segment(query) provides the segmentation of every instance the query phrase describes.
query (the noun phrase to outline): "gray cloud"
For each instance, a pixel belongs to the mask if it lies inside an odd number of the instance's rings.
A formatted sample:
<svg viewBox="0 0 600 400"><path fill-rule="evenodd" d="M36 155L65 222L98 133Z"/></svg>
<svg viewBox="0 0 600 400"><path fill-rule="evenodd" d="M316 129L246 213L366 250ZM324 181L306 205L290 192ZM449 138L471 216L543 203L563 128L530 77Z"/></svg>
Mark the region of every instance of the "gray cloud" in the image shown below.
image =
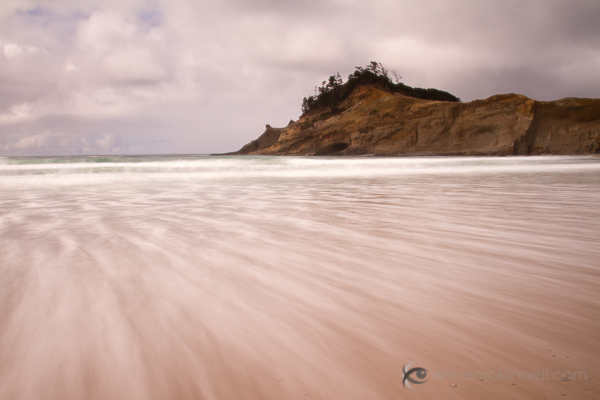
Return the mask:
<svg viewBox="0 0 600 400"><path fill-rule="evenodd" d="M0 7L0 155L33 154L60 154L214 152L234 150L261 133L266 123L281 126L298 117L302 97L312 94L313 87L336 71L345 77L356 67L374 59L399 72L408 85L446 89L466 101L512 91L545 101L569 96L600 97L600 3L582 0L565 1L551 0L516 1L428 0L420 1L376 0L369 2L335 0L283 2L274 0L180 1L152 0L64 1L8 0Z"/></svg>

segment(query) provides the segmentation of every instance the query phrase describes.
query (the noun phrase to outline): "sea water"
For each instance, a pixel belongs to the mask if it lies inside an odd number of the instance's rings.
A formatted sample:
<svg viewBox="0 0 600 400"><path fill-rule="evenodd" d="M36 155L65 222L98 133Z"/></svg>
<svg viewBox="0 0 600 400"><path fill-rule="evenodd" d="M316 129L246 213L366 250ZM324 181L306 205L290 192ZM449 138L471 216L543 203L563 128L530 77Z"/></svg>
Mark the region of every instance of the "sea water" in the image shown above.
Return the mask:
<svg viewBox="0 0 600 400"><path fill-rule="evenodd" d="M221 157L179 156L0 157L0 399L357 399L398 398L406 393L403 366L410 364L428 369L430 378L414 389L413 396L460 398L469 393L487 398L508 389L507 396L525 398L542 393L538 382L518 382L520 390L494 382L458 382L465 392L452 391L448 378L434 380L436 371L465 371L502 368L524 371L540 369L583 370L595 378L600 370L598 340L600 309L600 157L592 156L494 157ZM572 382L568 389L581 398L599 387ZM567 389L544 385L546 391Z"/></svg>

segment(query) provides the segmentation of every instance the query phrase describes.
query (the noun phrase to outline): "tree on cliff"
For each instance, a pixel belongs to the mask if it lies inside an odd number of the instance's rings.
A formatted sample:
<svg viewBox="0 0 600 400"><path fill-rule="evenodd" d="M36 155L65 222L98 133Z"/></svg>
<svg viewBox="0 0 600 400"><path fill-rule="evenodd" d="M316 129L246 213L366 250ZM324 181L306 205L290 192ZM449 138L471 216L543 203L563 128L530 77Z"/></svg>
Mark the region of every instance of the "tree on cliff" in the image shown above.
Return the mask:
<svg viewBox="0 0 600 400"><path fill-rule="evenodd" d="M302 111L303 113L314 107L315 102L320 102L324 103L334 101L335 99L335 95L339 92L339 88L343 87L343 81L338 71L335 75L330 76L327 81L323 81L321 87L316 87L315 92L315 96L311 96L303 98Z"/></svg>
<svg viewBox="0 0 600 400"><path fill-rule="evenodd" d="M314 96L304 97L302 105L302 113L328 107L335 108L338 104L349 96L356 87L369 84L394 93L399 93L411 97L432 100L456 102L460 102L459 98L447 92L435 89L412 88L399 82L402 77L398 75L396 71L391 71L397 83L392 82L387 69L380 62L372 61L365 67L355 67L355 71L348 76L348 81L344 84L339 74L330 76L328 80L322 82L322 86L317 88Z"/></svg>

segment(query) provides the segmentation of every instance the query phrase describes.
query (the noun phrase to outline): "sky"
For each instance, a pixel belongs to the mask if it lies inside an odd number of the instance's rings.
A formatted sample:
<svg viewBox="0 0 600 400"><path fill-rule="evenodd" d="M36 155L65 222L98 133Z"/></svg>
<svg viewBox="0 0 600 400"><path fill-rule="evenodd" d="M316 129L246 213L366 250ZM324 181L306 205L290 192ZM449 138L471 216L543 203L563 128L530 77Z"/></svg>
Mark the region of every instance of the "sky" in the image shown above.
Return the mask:
<svg viewBox="0 0 600 400"><path fill-rule="evenodd" d="M355 68L376 60L402 76L402 82L410 86L442 89L468 101L502 93L519 93L538 100L553 100L568 97L600 97L600 0L369 0L213 0L1 0L0 5L0 156L42 155L215 153L233 151L263 133L266 123L279 128L300 117L302 98L314 94L314 87L337 72L345 79Z"/></svg>

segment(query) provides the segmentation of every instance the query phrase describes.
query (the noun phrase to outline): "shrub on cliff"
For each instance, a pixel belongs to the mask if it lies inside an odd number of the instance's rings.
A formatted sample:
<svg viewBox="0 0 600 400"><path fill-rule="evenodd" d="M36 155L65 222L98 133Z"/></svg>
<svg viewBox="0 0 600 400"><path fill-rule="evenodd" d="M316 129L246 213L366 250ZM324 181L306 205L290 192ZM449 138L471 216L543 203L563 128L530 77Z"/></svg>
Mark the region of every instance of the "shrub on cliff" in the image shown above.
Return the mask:
<svg viewBox="0 0 600 400"><path fill-rule="evenodd" d="M392 82L387 71L380 62L371 61L366 67L354 67L357 69L353 73L348 76L348 80L345 84L338 73L329 77L328 81L323 81L321 87L316 88L314 96L304 97L302 105L302 113L303 113L327 107L333 108L348 97L357 86L370 84L393 93L399 93L411 97L428 100L433 100L453 102L461 102L459 98L447 92L436 89L432 89L414 88L399 82L400 77L393 70L393 74L396 79L396 83Z"/></svg>

